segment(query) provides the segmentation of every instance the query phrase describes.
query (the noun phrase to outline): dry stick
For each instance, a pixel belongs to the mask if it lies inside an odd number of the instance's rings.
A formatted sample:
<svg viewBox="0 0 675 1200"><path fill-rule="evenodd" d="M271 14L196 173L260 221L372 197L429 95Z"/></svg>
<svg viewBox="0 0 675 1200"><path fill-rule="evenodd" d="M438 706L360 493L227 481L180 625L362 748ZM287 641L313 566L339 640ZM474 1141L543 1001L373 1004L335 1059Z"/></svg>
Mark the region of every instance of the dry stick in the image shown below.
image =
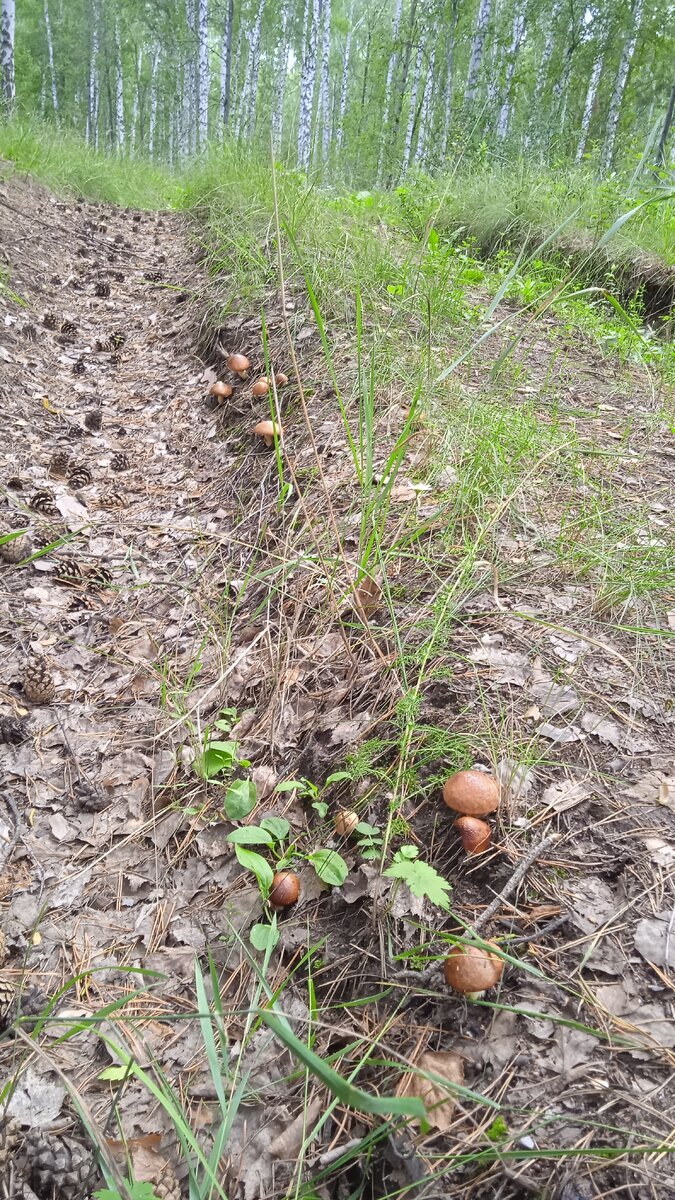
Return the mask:
<svg viewBox="0 0 675 1200"><path fill-rule="evenodd" d="M515 870L507 883L500 893L499 892L473 925L466 928L465 933L476 935L491 919L498 910L503 902L515 891L532 864L541 856L543 852L560 839L561 835L556 832L541 839L531 847L528 853Z"/></svg>
<svg viewBox="0 0 675 1200"><path fill-rule="evenodd" d="M274 205L275 229L280 290L284 328L298 388L298 396L317 467L320 480L326 499L329 518L336 541L338 552L348 577L351 570L344 551L321 461L308 412L298 363L290 328L286 306L286 291L281 244L278 198L274 158L272 154L272 174ZM294 470L289 458L289 467L309 528L312 532L326 577L331 598L338 613L338 606L335 600L331 579L300 490L297 486ZM371 631L369 623L358 594L353 594L370 643L380 661L386 664L386 660ZM341 635L351 662L355 661L344 632L341 626ZM278 421L280 418L275 385L273 389Z"/></svg>

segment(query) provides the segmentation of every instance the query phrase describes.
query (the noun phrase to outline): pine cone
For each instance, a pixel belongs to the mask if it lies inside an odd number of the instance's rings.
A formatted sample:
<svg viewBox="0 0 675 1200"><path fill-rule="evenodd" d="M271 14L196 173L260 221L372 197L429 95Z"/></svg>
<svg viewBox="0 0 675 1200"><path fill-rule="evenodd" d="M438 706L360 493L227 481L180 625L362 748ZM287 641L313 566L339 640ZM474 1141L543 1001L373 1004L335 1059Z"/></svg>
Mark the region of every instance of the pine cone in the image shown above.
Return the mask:
<svg viewBox="0 0 675 1200"><path fill-rule="evenodd" d="M84 779L79 779L73 786L73 794L82 812L92 813L99 812L109 807L111 801L102 788L90 783Z"/></svg>
<svg viewBox="0 0 675 1200"><path fill-rule="evenodd" d="M0 744L15 745L21 744L25 739L26 734L24 722L12 716L2 716L0 719Z"/></svg>
<svg viewBox="0 0 675 1200"><path fill-rule="evenodd" d="M117 272L112 272L112 276L117 282L124 283L125 279L124 273L120 271L115 271Z"/></svg>
<svg viewBox="0 0 675 1200"><path fill-rule="evenodd" d="M69 472L68 481L75 490L88 486L92 483L92 474L88 467L84 464L78 464Z"/></svg>
<svg viewBox="0 0 675 1200"><path fill-rule="evenodd" d="M36 511L50 516L54 516L58 515L58 509L52 492L47 489L40 489L33 495L29 501L29 507Z"/></svg>
<svg viewBox="0 0 675 1200"><path fill-rule="evenodd" d="M95 295L100 298L107 298L110 296L111 290L109 282L105 280L100 280L96 282L95 289Z"/></svg>
<svg viewBox="0 0 675 1200"><path fill-rule="evenodd" d="M122 364L122 359L121 355L115 353L110 356L109 362L112 367L118 367Z"/></svg>
<svg viewBox="0 0 675 1200"><path fill-rule="evenodd" d="M123 472L128 470L130 466L129 458L124 452L117 452L112 457L110 461L110 469L115 472Z"/></svg>
<svg viewBox="0 0 675 1200"><path fill-rule="evenodd" d="M64 449L59 449L54 451L50 459L48 471L51 475L65 477L67 473L70 462L70 455L68 451Z"/></svg>
<svg viewBox="0 0 675 1200"><path fill-rule="evenodd" d="M110 509L124 508L128 507L128 500L119 489L113 487L105 489L99 499L99 507Z"/></svg>
<svg viewBox="0 0 675 1200"><path fill-rule="evenodd" d="M120 245L124 243L124 236L120 233L115 234L113 239L115 244Z"/></svg>
<svg viewBox="0 0 675 1200"><path fill-rule="evenodd" d="M47 995L38 986L30 986L21 991L16 993L12 1022L21 1017L21 1027L28 1032L32 1031L36 1023L36 1019L43 1015L49 1001Z"/></svg>
<svg viewBox="0 0 675 1200"><path fill-rule="evenodd" d="M27 341L32 342L37 342L37 328L31 321L22 327L22 332Z"/></svg>
<svg viewBox="0 0 675 1200"><path fill-rule="evenodd" d="M30 556L32 551L32 547L30 535L26 531L1 544L0 545L0 558L9 563L14 564L21 562Z"/></svg>
<svg viewBox="0 0 675 1200"><path fill-rule="evenodd" d="M80 358L74 362L72 370L75 375L82 375L86 373L86 365L83 359Z"/></svg>
<svg viewBox="0 0 675 1200"><path fill-rule="evenodd" d="M68 612L98 611L99 604L95 598L85 592L80 592L71 600L68 608Z"/></svg>
<svg viewBox="0 0 675 1200"><path fill-rule="evenodd" d="M98 1186L98 1175L90 1151L73 1139L53 1134L38 1128L33 1128L27 1132L24 1145L24 1155L29 1166L31 1184L39 1194L58 1200L82 1200Z"/></svg>
<svg viewBox="0 0 675 1200"><path fill-rule="evenodd" d="M21 1125L17 1118L4 1116L0 1120L0 1176L15 1162L15 1153L23 1139Z"/></svg>
<svg viewBox="0 0 675 1200"><path fill-rule="evenodd" d="M99 590L104 590L110 587L113 582L113 577L111 571L101 564L97 564L93 568L89 577L88 581L92 589Z"/></svg>
<svg viewBox="0 0 675 1200"><path fill-rule="evenodd" d="M35 704L41 704L48 703L55 695L55 686L50 666L44 658L37 657L28 661L24 669L23 682L23 691L29 701Z"/></svg>
<svg viewBox="0 0 675 1200"><path fill-rule="evenodd" d="M58 325L58 321L57 317L53 312L49 311L44 314L42 321L44 327L50 330L55 330Z"/></svg>
<svg viewBox="0 0 675 1200"><path fill-rule="evenodd" d="M158 270L152 270L144 272L144 276L147 281L154 282L158 282L162 281L163 277L162 271Z"/></svg>
<svg viewBox="0 0 675 1200"><path fill-rule="evenodd" d="M115 331L109 336L109 341L112 346L117 349L124 345L127 339L126 334L120 331Z"/></svg>
<svg viewBox="0 0 675 1200"><path fill-rule="evenodd" d="M43 550L50 546L53 549L57 548L61 541L63 534L56 528L52 529L42 526L33 534L33 544L36 551Z"/></svg>
<svg viewBox="0 0 675 1200"><path fill-rule="evenodd" d="M0 1029L5 1028L11 1021L15 1003L16 995L16 989L14 984L8 978L0 978Z"/></svg>
<svg viewBox="0 0 675 1200"><path fill-rule="evenodd" d="M55 573L55 579L60 583L68 585L78 584L82 582L83 574L81 566L73 556L65 555L57 561Z"/></svg>
<svg viewBox="0 0 675 1200"><path fill-rule="evenodd" d="M76 325L73 321L67 320L60 325L60 334L65 338L73 340L76 337L78 330Z"/></svg>
<svg viewBox="0 0 675 1200"><path fill-rule="evenodd" d="M85 427L91 431L95 432L100 430L102 425L102 416L100 408L86 414L85 419Z"/></svg>
<svg viewBox="0 0 675 1200"><path fill-rule="evenodd" d="M108 352L114 349L114 345L109 337L103 340L96 340L95 345L95 349L97 353L101 353Z"/></svg>
<svg viewBox="0 0 675 1200"><path fill-rule="evenodd" d="M152 1178L148 1180L152 1185L154 1194L157 1200L182 1200L182 1191L171 1162L166 1162L163 1167L156 1172L153 1172Z"/></svg>

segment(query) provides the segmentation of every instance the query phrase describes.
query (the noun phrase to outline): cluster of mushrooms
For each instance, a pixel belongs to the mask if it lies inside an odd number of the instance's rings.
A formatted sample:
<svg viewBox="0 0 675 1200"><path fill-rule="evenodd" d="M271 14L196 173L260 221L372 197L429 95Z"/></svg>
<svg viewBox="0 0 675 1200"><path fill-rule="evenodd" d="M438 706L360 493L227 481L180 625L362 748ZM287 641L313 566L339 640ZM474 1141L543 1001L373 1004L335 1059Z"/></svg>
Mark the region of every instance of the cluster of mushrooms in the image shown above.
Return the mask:
<svg viewBox="0 0 675 1200"><path fill-rule="evenodd" d="M500 801L500 785L495 777L483 771L465 770L454 774L444 783L443 796L446 805L459 815L454 823L467 854L478 855L491 847L491 828L483 818L498 809ZM472 944L457 944L451 950L444 964L444 977L450 987L470 999L476 999L500 981L503 971L503 959L489 949L495 943L485 942L481 946ZM281 911L297 902L300 892L299 878L293 871L281 871L275 873L269 897L270 906L275 911ZM355 832L361 818L355 811L340 809L335 818L334 824L336 835L346 838Z"/></svg>
<svg viewBox="0 0 675 1200"><path fill-rule="evenodd" d="M251 394L256 399L260 399L268 394L271 381L276 389L288 384L288 376L279 371L274 371L271 380L266 376L259 377L251 386ZM279 423L269 419L263 419L253 427L252 433L262 439L267 447L273 446L275 438L281 440L283 432ZM241 380L247 380L251 364L245 354L230 354L226 361L227 368ZM224 381L215 381L209 389L209 395L214 396L220 405L233 395L233 386Z"/></svg>

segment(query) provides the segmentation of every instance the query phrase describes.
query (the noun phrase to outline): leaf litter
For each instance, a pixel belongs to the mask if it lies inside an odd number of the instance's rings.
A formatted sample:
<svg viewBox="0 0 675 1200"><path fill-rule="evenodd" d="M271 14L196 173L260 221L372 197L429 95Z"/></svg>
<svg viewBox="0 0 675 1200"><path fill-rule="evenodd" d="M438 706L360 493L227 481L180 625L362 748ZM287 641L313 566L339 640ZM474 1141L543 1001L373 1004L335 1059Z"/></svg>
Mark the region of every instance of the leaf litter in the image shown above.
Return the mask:
<svg viewBox="0 0 675 1200"><path fill-rule="evenodd" d="M103 1128L114 1101L138 1171L185 1170L167 1114L133 1078L119 1091L89 1065L116 1063L98 1035L127 1039L143 1065L157 1061L184 1098L194 1126L208 1136L217 1100L195 1014L194 956L212 953L228 1025L226 1054L233 1063L247 1034L243 1014L255 995L256 975L241 943L264 912L259 891L234 857L217 789L194 774L201 734L226 704L238 708L238 734L266 814L288 814L297 837L316 819L304 802L284 808L276 782L305 777L320 785L370 738L387 738L400 691L390 670L387 607L370 595L366 626L326 621L327 586L305 557L317 529L305 526L301 553L277 507L271 460L250 446L250 412L213 415L204 398L222 363L211 348L206 367L195 359L200 314L169 288L159 294L141 281L160 251L180 288L202 288L178 218L146 216L125 281L103 302L89 294L75 245L93 205L62 205L28 182L11 183L28 230L33 216L65 215L72 237L40 237L40 278L53 278L47 305L78 323L87 373L76 381L50 334L41 329L29 356L21 354L21 315L6 296L0 381L4 396L3 517L41 526L24 498L50 486L58 512L43 525L55 549L23 567L2 566L1 635L5 658L0 717L19 716L28 735L21 745L0 745L1 782L15 800L20 821L2 904L10 973L52 995L72 981L40 1036L51 1058L22 1066L15 1102L22 1123L78 1125L55 1068L73 1082ZM505 1149L512 1128L540 1147L585 1146L585 1121L594 1119L659 1139L672 1127L663 1090L673 1046L671 1019L674 739L666 676L624 631L599 624L588 583L559 577L547 544L555 522L536 523L534 507L519 531L500 529L500 556L519 570L469 596L419 716L450 736L481 735L485 713L504 741L493 765L510 791L496 850L483 862L462 861L436 798L404 800L401 811L437 871L453 888L449 915L343 846L350 872L342 889L326 887L307 869L297 909L282 920L270 976L300 1037L309 1030L304 977L292 973L308 944L320 947L313 980L317 1002L339 1017L316 1027L316 1048L349 1075L372 1038L384 1036L383 1055L422 1069L431 1129L416 1133L413 1172L429 1173L432 1157L475 1145L475 1124L491 1117L457 1091L462 1082L503 1106ZM252 1081L232 1130L222 1177L231 1193L253 1199L288 1187L303 1144L310 1164L367 1135L363 1119L343 1107L314 1134L330 1103L327 1091L286 1084L293 1060L269 1030L247 1042L243 1061ZM504 885L528 846L521 835L544 820L564 836L502 908L492 933L521 939L512 950L545 979L509 967L497 998L516 1012L464 1005L442 989L439 970L424 987L400 982L381 945L400 954L443 954L433 930L457 934ZM309 403L346 547L357 545L362 512L354 501L344 431L319 385ZM478 1173L462 1166L443 1178L458 1196L512 1195L497 1156ZM396 522L435 520L436 496L408 470L395 491ZM24 661L31 653L53 659L56 697L48 707L31 707L20 690ZM432 596L435 585L401 562L395 584L407 596L396 615L411 653L417 645L415 587ZM298 296L292 323L304 372L315 385L325 374L311 320ZM366 797L368 820L385 823L391 783L388 768L335 788ZM47 301L24 243L11 278L36 318ZM76 494L47 474L51 454L64 446L93 476ZM259 351L260 319L230 316L218 332L221 346ZM88 272L111 254L130 217L105 209L108 234L91 240ZM101 332L124 324L128 334L118 369L88 351ZM56 584L57 565L68 552L101 577L100 586ZM61 1030L123 1000L119 1015L60 1044ZM559 368L538 343L524 349L533 385ZM291 422L286 445L302 470L315 463L300 426ZM266 314L273 353L285 356L282 313L273 295ZM377 1065L358 1075L371 1090L391 1093L400 1077ZM621 1174L589 1157L584 1168L597 1186L616 1186ZM659 1122L650 1128L640 1106L648 1088L661 1097ZM475 365L467 390L479 390L497 340ZM595 443L615 443L610 415L590 430ZM131 468L111 482L109 459L122 448ZM569 349L567 366L582 377L590 364ZM543 1189L552 1177L544 1159L531 1167ZM437 486L453 489L462 475L459 462ZM101 432L91 432L84 417L100 407ZM84 810L86 788L98 793L102 807ZM9 846L15 822L2 806L3 829ZM402 1176L384 1155L384 1184ZM353 372L351 346L346 343L340 369ZM632 1078L626 1064L639 1063L647 1083ZM653 453L641 447L648 481ZM381 419L397 429L395 405ZM588 377L601 388L604 364ZM546 937L546 921L564 921ZM5 486L18 475L20 494Z"/></svg>

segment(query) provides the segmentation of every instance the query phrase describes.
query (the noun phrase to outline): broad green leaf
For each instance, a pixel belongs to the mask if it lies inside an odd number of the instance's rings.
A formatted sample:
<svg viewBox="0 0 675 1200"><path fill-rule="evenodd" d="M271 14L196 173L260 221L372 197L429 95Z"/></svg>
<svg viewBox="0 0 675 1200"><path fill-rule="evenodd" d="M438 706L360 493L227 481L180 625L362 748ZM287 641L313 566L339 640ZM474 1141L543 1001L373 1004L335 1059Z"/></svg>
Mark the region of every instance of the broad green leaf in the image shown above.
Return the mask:
<svg viewBox="0 0 675 1200"><path fill-rule="evenodd" d="M399 879L406 883L414 895L420 898L426 897L434 904L446 911L450 909L448 894L451 890L451 885L437 873L434 868L424 862L403 859L394 863L382 873L386 877Z"/></svg>
<svg viewBox="0 0 675 1200"><path fill-rule="evenodd" d="M287 837L290 830L290 824L285 818L279 817L266 817L260 821L261 827L269 832L275 840L280 841Z"/></svg>
<svg viewBox="0 0 675 1200"><path fill-rule="evenodd" d="M241 846L235 845L235 854L240 864L247 869L253 872L262 888L266 894L269 892L274 878L274 873L271 867L262 856Z"/></svg>
<svg viewBox="0 0 675 1200"><path fill-rule="evenodd" d="M236 780L229 786L224 799L223 806L227 816L232 820L242 820L252 811L256 803L256 788L252 780Z"/></svg>
<svg viewBox="0 0 675 1200"><path fill-rule="evenodd" d="M129 1069L123 1066L112 1066L101 1071L97 1078L101 1080L112 1080L117 1081L126 1077Z"/></svg>
<svg viewBox="0 0 675 1200"><path fill-rule="evenodd" d="M236 845L265 845L270 846L274 843L271 835L263 828L256 826L244 826L235 830L228 836L227 841Z"/></svg>
<svg viewBox="0 0 675 1200"><path fill-rule="evenodd" d="M332 774L326 779L326 784L329 784L340 781L350 779L351 777L350 772L341 771Z"/></svg>
<svg viewBox="0 0 675 1200"><path fill-rule="evenodd" d="M348 867L345 861L337 852L327 849L320 849L307 856L308 860L314 868L319 878L324 882L332 886L341 886L348 873Z"/></svg>
<svg viewBox="0 0 675 1200"><path fill-rule="evenodd" d="M275 922L275 924L267 924L259 923L252 926L249 934L251 943L256 950L263 951L274 948L278 943L280 935Z"/></svg>

